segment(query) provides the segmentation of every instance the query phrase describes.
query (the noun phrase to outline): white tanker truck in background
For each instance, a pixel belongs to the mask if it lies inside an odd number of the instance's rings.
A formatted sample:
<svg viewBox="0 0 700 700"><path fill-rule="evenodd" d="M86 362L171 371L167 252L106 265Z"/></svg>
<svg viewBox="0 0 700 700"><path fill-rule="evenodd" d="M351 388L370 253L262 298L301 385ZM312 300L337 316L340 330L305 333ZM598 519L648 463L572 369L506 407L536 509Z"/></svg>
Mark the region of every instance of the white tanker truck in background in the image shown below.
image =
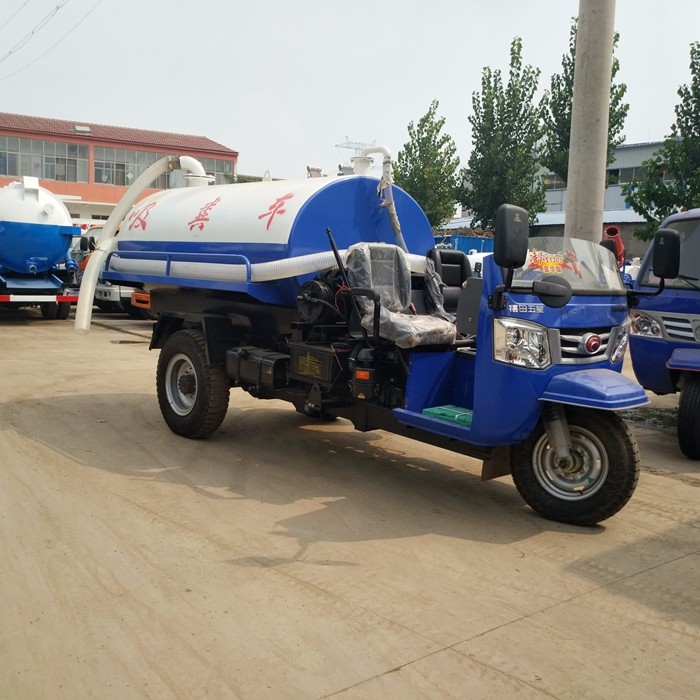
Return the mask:
<svg viewBox="0 0 700 700"><path fill-rule="evenodd" d="M639 472L639 453L631 433L616 411L648 403L644 389L620 373L630 331L626 291L613 254L602 246L586 240L529 236L528 213L505 203L498 211L493 255L484 256L478 275L463 258L441 257L425 214L408 194L391 184L391 160L385 148L375 147L384 159L381 179L359 172L343 177L193 187L163 191L137 201L153 180L168 169L181 168L204 180L203 166L190 157L167 157L147 169L130 188L110 216L84 274L76 316L76 332L88 333L94 288L98 278L141 286L151 294L151 310L158 315L149 347L160 350L156 375L157 399L166 424L175 434L197 440L216 431L226 416L233 388L260 399L279 398L313 419L347 418L360 431L380 429L482 460L482 479L510 474L522 498L547 519L589 526L616 514L633 495ZM368 166L368 152L355 163Z"/></svg>
<svg viewBox="0 0 700 700"><path fill-rule="evenodd" d="M38 306L44 319L68 318L72 304L77 302L78 296L75 288L78 265L71 256L70 249L74 237L80 235L80 229L73 226L70 214L61 200L40 186L37 178L26 176L0 189L0 305L12 308Z"/></svg>

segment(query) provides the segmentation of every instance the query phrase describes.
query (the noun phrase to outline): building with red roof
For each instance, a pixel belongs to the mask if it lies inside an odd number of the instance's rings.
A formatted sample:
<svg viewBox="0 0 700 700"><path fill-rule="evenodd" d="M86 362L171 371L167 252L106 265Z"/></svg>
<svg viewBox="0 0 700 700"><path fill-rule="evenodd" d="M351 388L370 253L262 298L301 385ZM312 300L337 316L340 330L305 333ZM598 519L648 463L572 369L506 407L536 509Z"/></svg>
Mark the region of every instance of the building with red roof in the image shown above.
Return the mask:
<svg viewBox="0 0 700 700"><path fill-rule="evenodd" d="M182 134L5 113L0 113L0 186L4 186L24 175L38 177L41 185L64 200L72 216L77 219L105 219L131 183L150 165L165 155L188 155L200 160L208 174L212 175L216 183L225 183L236 173L238 152L202 136ZM183 172L176 171L160 177L146 193L182 184Z"/></svg>

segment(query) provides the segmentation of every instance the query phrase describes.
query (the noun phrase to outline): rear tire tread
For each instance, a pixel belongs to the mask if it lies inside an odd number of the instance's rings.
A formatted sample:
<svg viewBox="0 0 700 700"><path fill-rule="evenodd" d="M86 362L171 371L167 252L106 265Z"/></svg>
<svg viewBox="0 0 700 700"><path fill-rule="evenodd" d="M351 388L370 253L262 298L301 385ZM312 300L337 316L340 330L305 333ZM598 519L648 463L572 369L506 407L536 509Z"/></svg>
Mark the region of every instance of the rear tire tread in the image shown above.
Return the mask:
<svg viewBox="0 0 700 700"><path fill-rule="evenodd" d="M700 459L700 377L689 377L681 392L678 411L678 440L681 451L688 458L694 460Z"/></svg>
<svg viewBox="0 0 700 700"><path fill-rule="evenodd" d="M203 335L200 331L188 329L176 332L168 338L158 360L156 381L158 400L163 418L172 431L179 435L192 439L199 439L209 436L219 428L227 413L229 401L230 385L222 365L210 365L206 361L206 342ZM165 388L165 378L167 367L171 357L181 352L189 358L195 369L199 387L195 405L190 413L185 416L177 415L170 406Z"/></svg>

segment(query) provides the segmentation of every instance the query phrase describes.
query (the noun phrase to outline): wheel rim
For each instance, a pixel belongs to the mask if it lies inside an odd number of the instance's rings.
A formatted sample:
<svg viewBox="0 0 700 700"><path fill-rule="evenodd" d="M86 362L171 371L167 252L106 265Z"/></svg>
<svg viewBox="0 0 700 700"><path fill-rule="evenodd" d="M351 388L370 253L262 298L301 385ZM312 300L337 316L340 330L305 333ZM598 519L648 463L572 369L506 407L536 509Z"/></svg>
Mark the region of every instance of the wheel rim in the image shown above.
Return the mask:
<svg viewBox="0 0 700 700"><path fill-rule="evenodd" d="M165 376L165 391L168 402L175 413L181 416L188 415L192 410L196 402L198 390L198 383L194 366L186 355L179 353L171 358L167 366Z"/></svg>
<svg viewBox="0 0 700 700"><path fill-rule="evenodd" d="M544 490L559 499L570 501L583 500L592 496L604 485L608 474L609 464L607 453L601 441L592 433L580 427L570 426L572 465L561 467L556 458L555 451L544 433L538 440L533 451L533 469L535 477Z"/></svg>

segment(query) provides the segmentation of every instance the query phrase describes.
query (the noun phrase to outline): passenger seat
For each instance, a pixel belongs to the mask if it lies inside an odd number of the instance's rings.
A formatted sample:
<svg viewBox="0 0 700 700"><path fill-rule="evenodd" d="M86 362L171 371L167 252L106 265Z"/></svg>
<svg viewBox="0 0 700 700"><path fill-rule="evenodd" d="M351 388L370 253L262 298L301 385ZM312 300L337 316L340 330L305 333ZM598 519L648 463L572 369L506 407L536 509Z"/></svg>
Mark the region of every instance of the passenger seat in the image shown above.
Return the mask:
<svg viewBox="0 0 700 700"><path fill-rule="evenodd" d="M467 254L460 250L440 248L433 248L428 251L428 257L433 261L436 271L439 275L444 285L442 290L445 310L450 313L456 313L460 290L466 279L472 276L471 265Z"/></svg>

